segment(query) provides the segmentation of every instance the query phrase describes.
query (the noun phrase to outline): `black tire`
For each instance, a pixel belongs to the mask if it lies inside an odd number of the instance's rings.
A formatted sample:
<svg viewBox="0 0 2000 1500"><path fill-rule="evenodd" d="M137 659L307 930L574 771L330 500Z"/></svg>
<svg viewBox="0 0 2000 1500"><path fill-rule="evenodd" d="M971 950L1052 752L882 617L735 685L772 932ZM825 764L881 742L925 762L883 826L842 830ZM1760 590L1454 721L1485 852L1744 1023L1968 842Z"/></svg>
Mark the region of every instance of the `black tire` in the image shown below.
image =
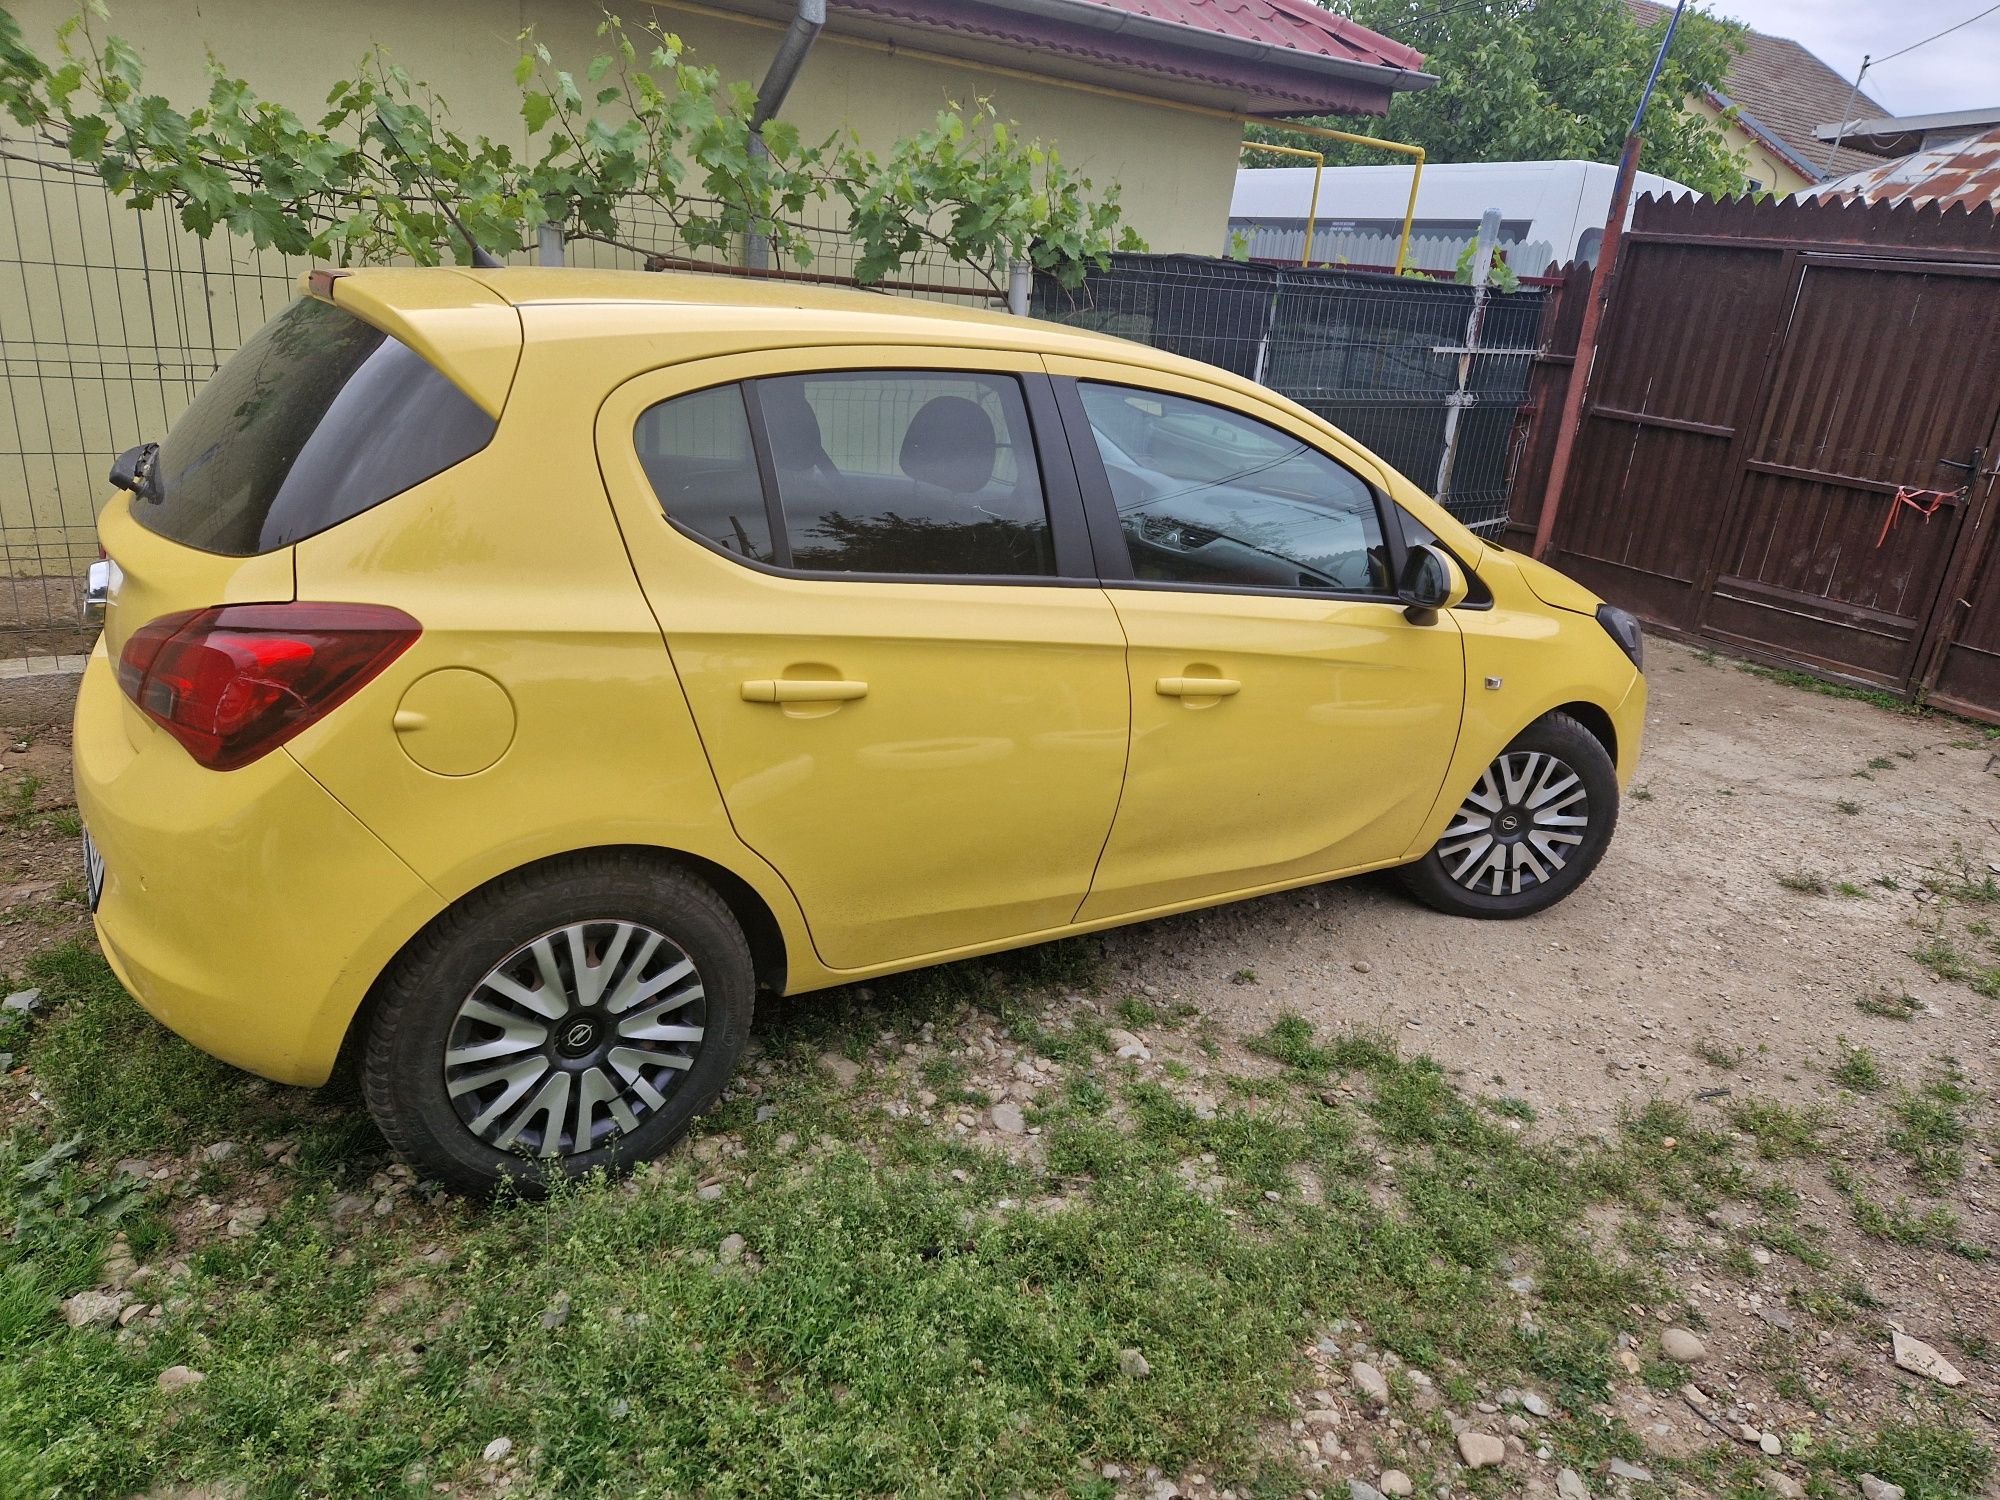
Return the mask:
<svg viewBox="0 0 2000 1500"><path fill-rule="evenodd" d="M1547 909L1582 885L1602 858L1616 825L1620 801L1614 765L1601 742L1573 717L1554 711L1533 722L1513 740L1470 791L1437 845L1421 860L1396 871L1406 888L1423 903L1448 914L1487 919L1523 917ZM1573 773L1582 792L1581 805L1562 775ZM1585 820L1580 829L1565 821L1580 814ZM1539 806L1534 798L1555 788ZM1520 787L1519 796L1509 798L1509 787ZM1478 816L1488 820L1484 830L1477 825Z"/></svg>
<svg viewBox="0 0 2000 1500"><path fill-rule="evenodd" d="M688 871L635 854L607 852L554 861L496 880L443 913L399 957L381 979L360 1065L365 1103L394 1151L420 1175L460 1192L484 1195L506 1180L535 1195L555 1176L576 1177L600 1168L617 1174L663 1153L720 1094L742 1055L752 1018L755 979L747 941L724 901ZM498 1146L516 1106L500 1106L510 1088L538 1063L545 1064L515 1098L531 1105L561 1089L513 1142ZM505 1009L511 1026L491 1025L461 1010L477 1001L481 1013ZM476 1073L494 1066L516 1076L473 1090ZM700 1039L652 1040L651 1031L696 1029ZM607 1084L618 1087L622 1115L598 1092ZM475 1118L487 1108L501 1108L496 1120L475 1131ZM450 1083L446 1066L456 1038L459 1061ZM693 972L664 985L685 960ZM536 978L509 980L517 963ZM631 1041L627 1029L639 1023L647 1039ZM475 1062L465 1054L503 1049ZM526 1041L539 1026L547 1033L541 1042ZM640 1054L663 1065L637 1067ZM561 976L537 966L548 959Z"/></svg>

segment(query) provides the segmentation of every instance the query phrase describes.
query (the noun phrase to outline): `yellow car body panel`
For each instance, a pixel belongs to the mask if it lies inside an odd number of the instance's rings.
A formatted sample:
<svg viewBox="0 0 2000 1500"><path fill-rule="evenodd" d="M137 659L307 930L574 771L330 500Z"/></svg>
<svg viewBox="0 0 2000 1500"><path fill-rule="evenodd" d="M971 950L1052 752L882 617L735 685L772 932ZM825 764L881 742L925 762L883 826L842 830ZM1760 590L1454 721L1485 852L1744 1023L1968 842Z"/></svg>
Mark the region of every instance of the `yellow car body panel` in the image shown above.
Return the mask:
<svg viewBox="0 0 2000 1500"><path fill-rule="evenodd" d="M106 860L97 931L122 981L161 1020L234 1064L289 1082L321 1082L380 973L434 917L497 877L575 850L638 846L689 858L766 916L790 993L1001 949L1407 861L1427 851L1484 765L1542 712L1579 704L1614 741L1619 780L1630 782L1644 717L1645 681L1595 618L1595 596L1484 543L1334 427L1250 382L1181 358L1074 329L857 293L712 278L526 270L353 272L331 282L332 302L405 341L500 422L475 456L321 533L256 557L217 557L155 536L121 494L105 506L99 533L118 570L104 637L83 680L75 724L79 807ZM1443 542L1492 597L1418 626L1388 601L1136 589L1079 578L1019 585L786 576L720 555L667 522L633 448L633 422L651 403L710 384L808 370L928 367L1134 381L1225 405L1295 433L1370 479ZM279 749L234 772L204 771L119 688L113 665L132 631L157 616L219 604L299 600L389 604L420 621L422 636L352 697ZM858 698L799 704L778 690L802 678L867 684ZM1240 678L1235 699L1161 696L1159 678Z"/></svg>
<svg viewBox="0 0 2000 1500"><path fill-rule="evenodd" d="M799 368L795 352L763 352L675 365L624 384L598 412L598 449L633 562L666 639L738 836L786 876L807 917L817 955L830 969L854 970L1058 926L1077 915L1119 802L1129 736L1124 633L1102 589L788 577L758 570L708 548L669 524L637 457L633 429L648 406L696 390ZM1037 368L1030 356L881 344L818 349L815 357L840 370L947 368L1015 372ZM754 693L751 683L851 682L859 697L786 703Z"/></svg>

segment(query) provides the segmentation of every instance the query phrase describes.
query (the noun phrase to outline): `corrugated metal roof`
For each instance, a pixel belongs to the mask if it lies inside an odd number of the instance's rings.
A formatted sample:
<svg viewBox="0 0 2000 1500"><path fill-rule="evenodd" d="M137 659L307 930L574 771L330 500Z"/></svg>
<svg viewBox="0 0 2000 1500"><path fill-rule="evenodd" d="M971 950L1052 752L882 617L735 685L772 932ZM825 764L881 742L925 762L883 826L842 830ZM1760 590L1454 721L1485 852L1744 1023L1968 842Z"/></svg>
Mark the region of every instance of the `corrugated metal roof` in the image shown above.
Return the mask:
<svg viewBox="0 0 2000 1500"><path fill-rule="evenodd" d="M1931 204L1943 207L1991 204L2000 210L2000 127L1973 138L1913 153L1820 185L1799 196L1823 200L1858 198L1872 202Z"/></svg>
<svg viewBox="0 0 2000 1500"><path fill-rule="evenodd" d="M1151 91L1159 86L1125 81L1150 78L1171 84L1161 95L1262 115L1385 113L1394 92L1428 87L1436 80L1421 71L1423 54L1304 0L830 0L830 26L910 45L919 34L936 40L925 43L956 55L955 38L973 60L994 59L994 48L1037 55L1036 67L1058 75ZM741 7L770 10L771 0L734 0Z"/></svg>
<svg viewBox="0 0 2000 1500"><path fill-rule="evenodd" d="M1106 7L1200 30L1286 48L1303 54L1410 69L1421 68L1423 53L1304 0L1093 0Z"/></svg>

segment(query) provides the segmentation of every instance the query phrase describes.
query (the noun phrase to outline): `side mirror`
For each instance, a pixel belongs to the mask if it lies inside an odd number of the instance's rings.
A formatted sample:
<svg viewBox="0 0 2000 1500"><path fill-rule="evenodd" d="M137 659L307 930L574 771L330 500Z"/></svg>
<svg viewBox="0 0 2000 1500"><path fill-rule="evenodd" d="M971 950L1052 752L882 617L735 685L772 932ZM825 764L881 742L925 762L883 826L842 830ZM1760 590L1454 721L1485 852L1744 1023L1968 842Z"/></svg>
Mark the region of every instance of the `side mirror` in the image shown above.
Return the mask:
<svg viewBox="0 0 2000 1500"><path fill-rule="evenodd" d="M1413 624L1428 625L1436 623L1439 611L1455 607L1467 597L1468 584L1463 572L1454 559L1440 548L1418 543L1410 548L1397 595L1406 606L1405 615Z"/></svg>

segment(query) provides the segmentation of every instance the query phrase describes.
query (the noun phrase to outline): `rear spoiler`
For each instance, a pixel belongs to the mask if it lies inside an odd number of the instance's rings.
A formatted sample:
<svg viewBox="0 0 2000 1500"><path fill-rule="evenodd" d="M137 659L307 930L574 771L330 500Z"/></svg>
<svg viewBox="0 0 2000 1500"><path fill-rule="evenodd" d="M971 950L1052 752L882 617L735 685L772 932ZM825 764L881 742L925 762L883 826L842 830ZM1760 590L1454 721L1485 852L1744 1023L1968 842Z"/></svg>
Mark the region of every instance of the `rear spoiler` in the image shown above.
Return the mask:
<svg viewBox="0 0 2000 1500"><path fill-rule="evenodd" d="M301 293L336 305L405 344L440 371L488 415L497 420L504 407L519 361L524 336L517 310L476 279L451 268L376 268L354 271L321 268L302 274L299 285Z"/></svg>

